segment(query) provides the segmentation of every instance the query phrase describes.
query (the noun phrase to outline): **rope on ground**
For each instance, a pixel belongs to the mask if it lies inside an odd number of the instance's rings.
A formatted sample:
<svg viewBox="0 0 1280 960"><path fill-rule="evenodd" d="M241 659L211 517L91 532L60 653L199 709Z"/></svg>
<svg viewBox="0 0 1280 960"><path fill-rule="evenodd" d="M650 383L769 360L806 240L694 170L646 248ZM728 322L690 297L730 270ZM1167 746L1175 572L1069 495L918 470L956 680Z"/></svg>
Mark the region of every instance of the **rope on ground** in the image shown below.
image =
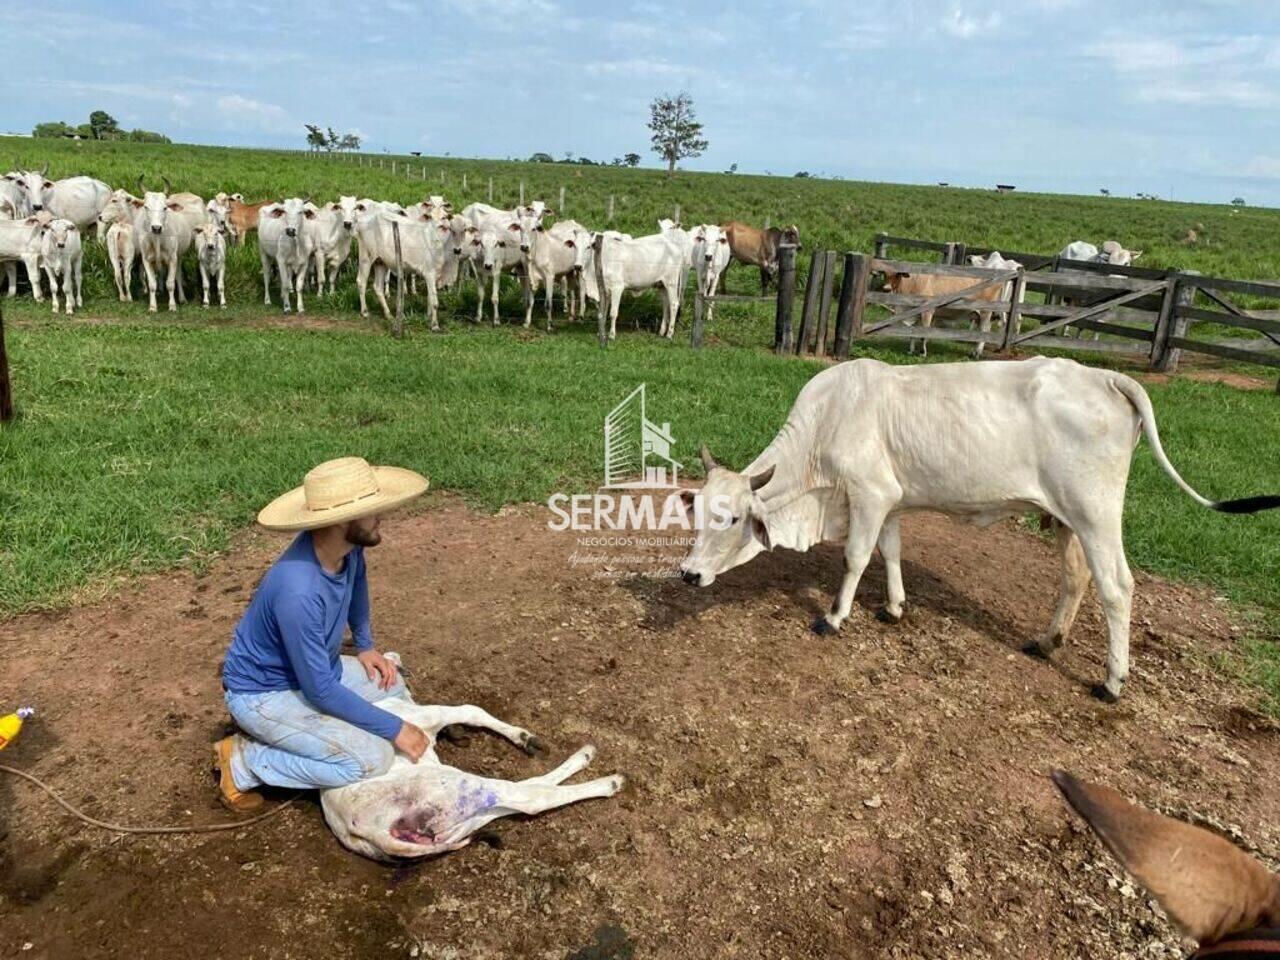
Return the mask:
<svg viewBox="0 0 1280 960"><path fill-rule="evenodd" d="M111 832L130 834L194 834L238 830L261 823L275 816L292 805L301 797L299 793L267 812L245 820L215 824L203 824L187 826L132 826L116 824L94 818L72 805L50 786L34 775L7 765L0 764L0 772L13 775L36 785L67 811L86 824Z"/></svg>

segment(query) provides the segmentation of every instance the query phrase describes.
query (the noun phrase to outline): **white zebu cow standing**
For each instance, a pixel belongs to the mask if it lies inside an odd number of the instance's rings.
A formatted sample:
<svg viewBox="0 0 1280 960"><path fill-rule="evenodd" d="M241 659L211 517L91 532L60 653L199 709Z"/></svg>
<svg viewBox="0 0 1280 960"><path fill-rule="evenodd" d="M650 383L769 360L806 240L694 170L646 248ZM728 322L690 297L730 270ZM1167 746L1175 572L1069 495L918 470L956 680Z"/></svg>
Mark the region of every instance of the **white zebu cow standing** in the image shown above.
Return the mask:
<svg viewBox="0 0 1280 960"><path fill-rule="evenodd" d="M396 270L395 232L398 227L400 241L399 261L404 273L411 277L421 276L427 284L429 326L434 331L439 330L438 315L438 280L445 261L444 245L449 231L444 224L413 219L408 216L379 209L359 216L355 223L358 256L357 283L362 317L367 317L367 285L372 271L374 290L387 320L392 315L386 299L387 276ZM402 275L397 282L405 282Z"/></svg>
<svg viewBox="0 0 1280 960"><path fill-rule="evenodd" d="M220 308L225 308L225 264L226 242L224 232L212 221L194 230L194 240L201 279L203 299L203 306L208 307L210 303L210 290L212 285L216 283Z"/></svg>
<svg viewBox="0 0 1280 960"><path fill-rule="evenodd" d="M1083 241L1072 241L1058 253L1058 259L1107 264L1115 266L1130 266L1142 256L1143 250L1129 251L1116 241L1109 240L1104 242L1101 249L1091 243ZM1082 298L1069 296L1063 296L1063 303L1069 305L1087 306L1093 298L1086 295ZM1064 268L1059 271L1064 274L1073 274L1084 275L1085 271ZM1075 327L1076 338L1083 336L1083 328ZM1093 339L1100 339L1100 331L1094 330Z"/></svg>
<svg viewBox="0 0 1280 960"><path fill-rule="evenodd" d="M273 263L278 273L284 314L291 313L291 297L296 295L298 313L304 313L303 289L308 266L312 258L313 238L310 226L317 218L317 211L308 198L287 198L283 202L270 204L259 211L258 226L261 268L264 287L264 304L270 305L270 282Z"/></svg>
<svg viewBox="0 0 1280 960"><path fill-rule="evenodd" d="M541 747L536 738L526 730L502 722L477 706L419 706L410 699L398 697L380 701L377 706L421 728L431 743L417 764L398 752L388 773L321 793L321 803L326 821L344 847L378 861L437 855L467 846L476 832L495 819L516 814L530 816L583 800L613 796L626 784L618 774L572 785L563 782L587 767L596 754L593 746L583 747L550 772L521 781L508 781L475 775L442 763L434 749L441 729L456 724L489 729L531 753Z"/></svg>
<svg viewBox="0 0 1280 960"><path fill-rule="evenodd" d="M597 298L609 321L609 339L616 338L617 316L623 292L662 287L663 318L659 334L670 338L674 332L683 282L687 274L689 256L680 241L665 233L632 239L615 239L605 236L600 253L600 268L595 268L593 254L592 269L583 270L587 296ZM602 270L604 291L599 291L596 274Z"/></svg>
<svg viewBox="0 0 1280 960"><path fill-rule="evenodd" d="M801 390L782 429L768 447L741 473L718 466L703 449L707 478L701 493L704 514L721 509L726 523L702 526L680 569L686 582L706 587L722 573L776 546L803 551L822 541L845 540L845 575L830 612L813 625L818 633L834 633L848 617L860 577L877 545L885 561L888 595L884 616L895 622L903 616L905 599L900 562L899 516L912 510L934 510L980 526L1035 510L1055 519L1063 569L1060 599L1047 633L1025 649L1047 657L1067 636L1092 573L1107 620L1110 641L1106 684L1094 688L1095 696L1114 702L1129 672L1129 624L1133 582L1125 556L1121 529L1125 487L1137 436L1145 434L1153 457L1183 491L1205 506L1232 514L1280 507L1280 495L1214 503L1199 495L1178 475L1162 449L1151 404L1142 386L1127 376L1061 359L1035 358L1020 362L988 362L895 367L868 358L844 363L819 373Z"/></svg>
<svg viewBox="0 0 1280 960"><path fill-rule="evenodd" d="M476 321L481 321L483 314L485 287L489 286L494 326L500 325L499 303L500 281L502 273L522 271L522 288L526 306L528 306L532 292L526 260L532 245L533 234L541 225L546 206L539 201L536 206L520 207L513 211L503 211L482 203L474 203L463 209L462 215L476 225L477 235L471 263L476 272L478 299Z"/></svg>
<svg viewBox="0 0 1280 960"><path fill-rule="evenodd" d="M65 311L68 316L73 315L74 308L83 306L82 291L82 273L83 259L80 232L74 223L65 219L54 219L43 229L41 241L41 261L50 284L53 313L58 313L58 298L59 280L61 280Z"/></svg>
<svg viewBox="0 0 1280 960"><path fill-rule="evenodd" d="M702 224L692 230L693 244L691 255L699 292L705 298L713 298L722 274L729 264L731 252L727 234L720 226L712 224ZM706 319L708 323L713 319L715 303L714 299L708 299L706 305Z"/></svg>
<svg viewBox="0 0 1280 960"><path fill-rule="evenodd" d="M1003 257L998 251L993 251L984 257L975 255L967 257L969 265L988 269L1004 271L1022 269L1023 263ZM987 310L976 310L979 330L984 334L990 331L993 311ZM1013 281L1007 281L999 292L998 300L1008 301L1012 295ZM986 343L980 340L974 347L974 358L981 359ZM998 315L1004 323L1009 313L1001 311ZM1025 302L1025 287L1019 301ZM1020 320L1014 333L1020 332L1021 326Z"/></svg>
<svg viewBox="0 0 1280 960"><path fill-rule="evenodd" d="M319 210L317 219L313 225L314 247L313 255L317 280L317 292L323 295L326 276L328 277L330 295L334 293L338 273L350 255L357 212L358 197L341 195L338 201L326 204Z"/></svg>
<svg viewBox="0 0 1280 960"><path fill-rule="evenodd" d="M177 311L176 292L185 300L181 285L181 259L191 244L193 235L193 216L187 205L168 196L166 192L147 191L141 199L134 198L129 202L134 211L132 225L142 260L149 296L149 312L156 312L157 273L163 269L169 300L169 311ZM170 187L166 179L166 191Z"/></svg>
<svg viewBox="0 0 1280 960"><path fill-rule="evenodd" d="M530 326L536 295L540 285L545 286L545 300L548 332L552 329L553 300L556 281L562 277L565 281L565 307L568 318L573 321L577 315L578 298L576 286L571 300L569 294L569 280L577 281L583 259L580 247L580 237L587 232L581 225L571 220L561 220L548 229L540 225L533 231L527 262L529 281L529 296L526 303L525 328Z"/></svg>
<svg viewBox="0 0 1280 960"><path fill-rule="evenodd" d="M9 174L24 192L31 211L37 213L46 209L56 219L69 220L82 230L93 225L101 211L112 195L110 187L101 181L85 176L78 176L52 182L46 178L48 167L47 163L42 171L14 171Z"/></svg>
<svg viewBox="0 0 1280 960"><path fill-rule="evenodd" d="M17 182L18 173L9 173L0 180L0 219L23 219L31 214L31 209L26 197L26 192Z"/></svg>
<svg viewBox="0 0 1280 960"><path fill-rule="evenodd" d="M8 283L8 297L14 297L17 292L17 266L19 262L25 266L34 299L38 302L44 302L40 274L41 246L44 228L51 218L46 212L19 220L0 220L0 262L4 262Z"/></svg>
<svg viewBox="0 0 1280 960"><path fill-rule="evenodd" d="M104 244L117 288L120 301L133 301L131 288L133 269L137 254L135 235L132 223L127 219L118 219L106 226ZM99 230L102 231L103 223L99 219Z"/></svg>

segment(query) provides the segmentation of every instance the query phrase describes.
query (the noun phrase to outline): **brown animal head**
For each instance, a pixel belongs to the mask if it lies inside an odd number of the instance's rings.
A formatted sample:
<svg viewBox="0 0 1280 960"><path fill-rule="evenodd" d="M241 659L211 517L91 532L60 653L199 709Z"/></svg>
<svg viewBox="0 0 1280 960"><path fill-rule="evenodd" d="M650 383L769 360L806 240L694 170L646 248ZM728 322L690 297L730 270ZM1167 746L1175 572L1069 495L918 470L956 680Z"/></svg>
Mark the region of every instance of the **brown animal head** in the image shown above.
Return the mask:
<svg viewBox="0 0 1280 960"><path fill-rule="evenodd" d="M1126 870L1158 901L1171 919L1203 948L1194 957L1280 957L1280 901L1280 880L1260 863L1223 838L1204 830L1136 806L1110 788L1087 784L1060 770L1051 776L1070 806L1086 821Z"/></svg>
<svg viewBox="0 0 1280 960"><path fill-rule="evenodd" d="M885 285L885 289L894 292L898 292L901 286L902 280L911 277L909 273L884 270Z"/></svg>

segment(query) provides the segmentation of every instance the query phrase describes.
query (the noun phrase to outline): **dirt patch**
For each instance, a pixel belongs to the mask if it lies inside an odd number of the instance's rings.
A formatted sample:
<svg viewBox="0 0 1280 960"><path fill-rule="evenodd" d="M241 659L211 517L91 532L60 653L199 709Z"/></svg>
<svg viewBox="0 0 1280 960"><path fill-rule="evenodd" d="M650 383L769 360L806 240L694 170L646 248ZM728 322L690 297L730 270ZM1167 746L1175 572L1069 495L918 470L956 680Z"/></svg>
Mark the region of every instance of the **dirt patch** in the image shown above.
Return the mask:
<svg viewBox="0 0 1280 960"><path fill-rule="evenodd" d="M1171 376L1196 381L1218 383L1246 390L1272 390L1276 387L1274 382L1261 377L1248 375L1225 368L1199 367L1200 368L1180 369L1175 375L1150 373L1139 374L1137 378L1144 382L1157 383L1169 382Z"/></svg>
<svg viewBox="0 0 1280 960"><path fill-rule="evenodd" d="M1060 802L1045 773L1057 765L1112 785L1166 811L1196 815L1274 853L1280 749L1276 730L1212 665L1234 643L1232 623L1206 594L1139 576L1134 614L1134 676L1120 705L1105 707L1087 695L1104 670L1104 627L1095 600L1087 599L1073 641L1051 665L1026 659L1016 648L1047 623L1059 579L1055 551L1038 537L1010 525L979 531L927 516L903 524L909 618L897 628L876 622L884 569L873 561L848 624L835 639L812 636L807 624L829 601L842 568L838 549L766 555L701 591L674 580L601 578L567 560L579 548L572 535L548 532L540 508L483 516L449 503L388 524L386 543L370 554L376 637L415 668L419 700L477 703L542 735L552 756L535 761L484 735L444 752L457 765L510 777L535 775L587 741L600 747L592 773L626 772L628 791L525 821L499 821L502 846L478 845L433 861L390 869L344 852L309 798L260 827L233 834L124 839L79 827L26 785L0 777L0 954L28 957L425 957L430 958L995 957L1092 958L1180 956L1178 937ZM0 624L4 706L32 701L42 712L3 759L45 777L92 813L135 824L222 821L207 768L208 745L227 724L216 671L235 621L284 539L251 532L205 573L150 578L99 604Z"/></svg>

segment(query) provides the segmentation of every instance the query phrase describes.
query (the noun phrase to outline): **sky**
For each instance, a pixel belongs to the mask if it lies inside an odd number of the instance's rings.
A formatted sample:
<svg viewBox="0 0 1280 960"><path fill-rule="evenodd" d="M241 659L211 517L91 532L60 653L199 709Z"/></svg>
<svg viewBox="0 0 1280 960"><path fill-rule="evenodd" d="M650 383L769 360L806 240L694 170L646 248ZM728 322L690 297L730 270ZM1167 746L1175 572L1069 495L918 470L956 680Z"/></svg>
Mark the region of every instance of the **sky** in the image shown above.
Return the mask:
<svg viewBox="0 0 1280 960"><path fill-rule="evenodd" d="M1280 5L1273 0L888 0L694 3L659 0L388 0L276 2L253 0L115 0L107 3L54 2L0 8L6 55L0 63L0 131L26 132L40 120L84 121L91 109L104 108L125 126L157 130L183 142L303 148L305 121L361 134L367 151L523 159L535 151L608 160L634 150L656 167L645 126L652 97L684 90L692 96L710 146L688 169L790 174L800 170L851 179L981 186L1011 182L1023 190L1130 195L1140 191L1175 199L1280 206Z"/></svg>

